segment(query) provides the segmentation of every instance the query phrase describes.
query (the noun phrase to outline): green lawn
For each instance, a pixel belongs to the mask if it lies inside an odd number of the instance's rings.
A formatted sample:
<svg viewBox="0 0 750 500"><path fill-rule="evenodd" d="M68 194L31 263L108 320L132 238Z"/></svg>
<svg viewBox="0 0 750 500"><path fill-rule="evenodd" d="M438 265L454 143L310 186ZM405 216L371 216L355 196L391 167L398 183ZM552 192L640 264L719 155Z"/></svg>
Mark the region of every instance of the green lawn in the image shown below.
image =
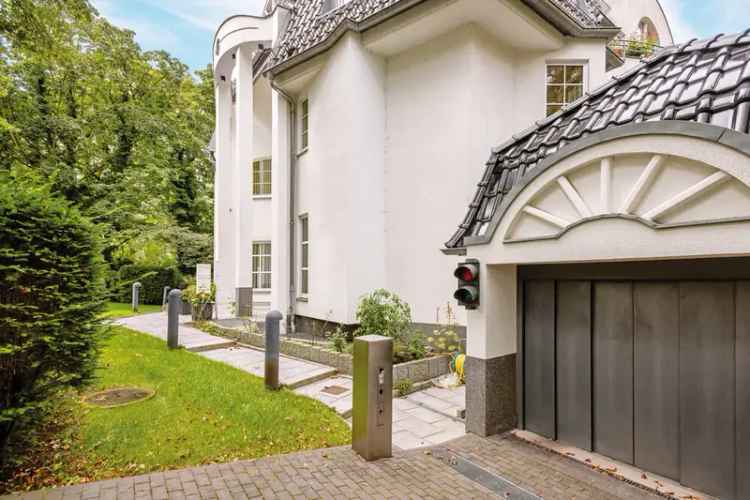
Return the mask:
<svg viewBox="0 0 750 500"><path fill-rule="evenodd" d="M139 305L139 313L134 313L132 310L131 304L125 303L109 302L106 306L105 312L103 313L103 317L110 318L118 318L132 316L138 314L152 313L161 311L161 307L157 305Z"/></svg>
<svg viewBox="0 0 750 500"><path fill-rule="evenodd" d="M167 351L164 341L117 326L103 348L97 380L86 392L115 387L137 386L156 390L155 396L144 402L111 409L93 408L80 403L77 398L70 402L72 418L65 431L56 430L54 436L39 440L38 446L42 453L49 452L50 458L20 467L40 476L25 479L20 483L28 487L106 478L243 458L249 458L345 444L350 441L350 429L334 412L320 403L285 390L274 392L265 390L262 379L228 366L182 350Z"/></svg>

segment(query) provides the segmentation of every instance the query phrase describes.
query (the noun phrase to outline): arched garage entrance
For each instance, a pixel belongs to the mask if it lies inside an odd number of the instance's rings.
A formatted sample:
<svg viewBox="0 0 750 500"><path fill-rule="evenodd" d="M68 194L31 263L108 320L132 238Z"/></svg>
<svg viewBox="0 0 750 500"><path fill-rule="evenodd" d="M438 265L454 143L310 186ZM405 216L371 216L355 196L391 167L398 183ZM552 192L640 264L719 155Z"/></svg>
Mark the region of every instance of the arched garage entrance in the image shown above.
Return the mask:
<svg viewBox="0 0 750 500"><path fill-rule="evenodd" d="M548 158L504 196L486 232L483 243L466 246L467 255L482 262L482 306L468 317L469 384L479 383L479 391L467 390L468 427L483 428L470 413L483 413L484 424L498 414L508 416L513 405L518 427L626 462L722 498L750 498L750 319L750 161L743 135L704 124L665 123L628 126L593 136ZM516 380L508 387L508 370L492 373L492 360L513 360ZM488 402L476 401L480 393Z"/></svg>

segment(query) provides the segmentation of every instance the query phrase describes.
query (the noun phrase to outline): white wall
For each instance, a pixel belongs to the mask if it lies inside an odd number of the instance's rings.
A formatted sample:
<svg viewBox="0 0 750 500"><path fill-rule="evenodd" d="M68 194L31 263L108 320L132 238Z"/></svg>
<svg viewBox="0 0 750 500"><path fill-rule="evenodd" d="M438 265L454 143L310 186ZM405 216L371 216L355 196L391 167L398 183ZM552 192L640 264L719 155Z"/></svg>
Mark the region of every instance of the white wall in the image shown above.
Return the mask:
<svg viewBox="0 0 750 500"><path fill-rule="evenodd" d="M253 150L252 154L253 160L261 158L267 158L272 156L272 103L270 83L266 78L261 77L257 79L254 85L254 119ZM272 210L272 198L268 196L253 196L251 201L252 233L252 241L271 241L273 251ZM257 290L253 292L253 315L262 318L270 308L271 302L271 290ZM245 273L252 274L252 259ZM272 169L277 166L272 157ZM248 168L252 169L252 164Z"/></svg>
<svg viewBox="0 0 750 500"><path fill-rule="evenodd" d="M561 48L549 51L520 51L505 44L475 24L468 24L401 53L381 57L366 50L358 34L345 34L319 62L320 67L291 87L297 100L310 99L310 148L297 158L295 215L308 214L310 226L310 294L295 304L299 315L353 324L360 296L382 286L396 292L412 305L415 322L435 323L437 309L451 299L456 284L451 272L460 258L442 255L440 248L464 215L491 149L545 116L545 65L549 62L586 62L588 90L600 84L605 78L605 40L563 38ZM252 240L273 241L273 306L286 311L288 283L286 247L288 159L273 158L274 200L251 200ZM262 77L255 85L253 158L280 153L286 146L286 107ZM297 223L295 277L299 289L299 227ZM465 311L454 306L460 324L465 324Z"/></svg>
<svg viewBox="0 0 750 500"><path fill-rule="evenodd" d="M326 65L298 98L309 98L310 114L309 149L299 157L297 169L298 190L297 215L308 214L310 245L310 289L306 302L297 302L297 314L352 324L359 297L373 289L385 286L384 227L384 198L385 62L364 49L357 34L350 34L344 36L331 51Z"/></svg>
<svg viewBox="0 0 750 500"><path fill-rule="evenodd" d="M452 230L460 221L473 196L491 149L545 116L545 92L546 62L583 62L588 64L588 79L592 85L601 83L605 77L604 40L570 40L562 49L549 52L519 52L496 41L475 25L470 24L413 49L388 59L387 76L386 209L386 265L388 288L396 292L411 304L414 321L422 323L435 323L437 309L450 301L458 314L458 322L465 325L465 311L457 307L452 295L456 285L452 272L460 258L441 254L440 249Z"/></svg>
<svg viewBox="0 0 750 500"><path fill-rule="evenodd" d="M468 25L388 60L387 81L386 204L387 286L411 304L414 321L425 323L435 323L437 310L451 300L462 324L464 314L452 298L455 281L451 271L459 259L440 253L451 227L468 206L492 145L509 129L509 123L503 124L503 117L513 115L513 55L491 43L477 27Z"/></svg>

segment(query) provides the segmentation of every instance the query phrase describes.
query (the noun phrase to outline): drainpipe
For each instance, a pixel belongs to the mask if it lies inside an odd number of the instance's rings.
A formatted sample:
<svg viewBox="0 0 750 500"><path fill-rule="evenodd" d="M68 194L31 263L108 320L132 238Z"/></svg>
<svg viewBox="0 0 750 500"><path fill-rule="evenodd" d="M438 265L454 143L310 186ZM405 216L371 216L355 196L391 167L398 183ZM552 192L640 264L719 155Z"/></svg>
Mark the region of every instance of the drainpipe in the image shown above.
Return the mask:
<svg viewBox="0 0 750 500"><path fill-rule="evenodd" d="M287 313L287 336L295 332L295 315L296 293L295 250L295 183L296 161L296 105L295 100L284 91L276 85L272 78L269 78L271 88L277 92L288 102L289 108L289 160L290 164L289 181L289 297L289 305Z"/></svg>

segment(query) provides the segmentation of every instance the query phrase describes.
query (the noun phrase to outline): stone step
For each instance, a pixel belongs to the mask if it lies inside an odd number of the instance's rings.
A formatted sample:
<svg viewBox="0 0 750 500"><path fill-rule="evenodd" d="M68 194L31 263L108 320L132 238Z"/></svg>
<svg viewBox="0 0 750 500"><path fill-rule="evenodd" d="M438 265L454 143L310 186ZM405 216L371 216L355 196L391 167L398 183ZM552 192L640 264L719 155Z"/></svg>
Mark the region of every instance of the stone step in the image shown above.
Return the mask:
<svg viewBox="0 0 750 500"><path fill-rule="evenodd" d="M309 376L303 376L297 379L293 378L284 383L284 386L292 390L293 390L333 377L339 372L334 368L328 367L328 370Z"/></svg>
<svg viewBox="0 0 750 500"><path fill-rule="evenodd" d="M230 340L220 340L218 339L214 341L209 341L205 343L196 344L192 344L188 346L184 346L187 351L195 353L205 352L215 350L227 348L235 346L235 342Z"/></svg>

